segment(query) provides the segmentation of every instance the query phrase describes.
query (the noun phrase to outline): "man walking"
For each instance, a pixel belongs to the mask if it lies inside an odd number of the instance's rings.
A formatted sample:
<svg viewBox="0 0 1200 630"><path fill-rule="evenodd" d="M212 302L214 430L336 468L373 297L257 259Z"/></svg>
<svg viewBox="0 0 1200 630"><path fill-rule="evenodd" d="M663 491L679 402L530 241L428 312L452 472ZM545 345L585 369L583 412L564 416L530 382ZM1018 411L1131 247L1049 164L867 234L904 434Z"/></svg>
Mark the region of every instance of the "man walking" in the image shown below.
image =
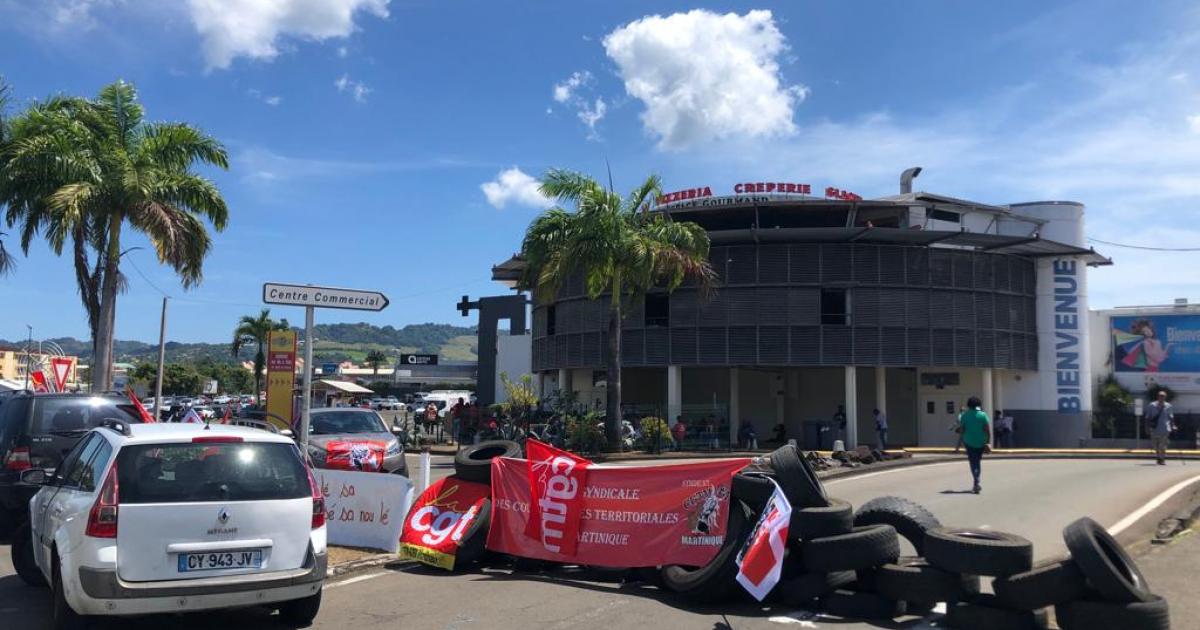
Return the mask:
<svg viewBox="0 0 1200 630"><path fill-rule="evenodd" d="M973 492L978 495L981 491L981 463L983 454L990 449L990 424L988 414L981 410L981 402L977 396L968 398L967 407L959 416L959 423L961 440L966 450L970 469L973 479Z"/></svg>
<svg viewBox="0 0 1200 630"><path fill-rule="evenodd" d="M844 406L839 404L835 413L832 418L832 422L834 431L834 439L836 440L845 438L845 431L847 424L847 417Z"/></svg>
<svg viewBox="0 0 1200 630"><path fill-rule="evenodd" d="M888 423L886 413L877 408L873 410L875 422L875 427L878 438L878 447L881 452L887 449Z"/></svg>
<svg viewBox="0 0 1200 630"><path fill-rule="evenodd" d="M1013 417L998 409L995 413L994 425L995 427L996 443L998 447L1005 448L1012 448L1012 418Z"/></svg>
<svg viewBox="0 0 1200 630"><path fill-rule="evenodd" d="M1145 420L1147 431L1150 435L1152 444L1155 451L1158 465L1165 465L1166 453L1170 432L1174 429L1172 405L1167 400L1166 391L1160 390L1157 394L1157 399L1149 403L1145 411Z"/></svg>

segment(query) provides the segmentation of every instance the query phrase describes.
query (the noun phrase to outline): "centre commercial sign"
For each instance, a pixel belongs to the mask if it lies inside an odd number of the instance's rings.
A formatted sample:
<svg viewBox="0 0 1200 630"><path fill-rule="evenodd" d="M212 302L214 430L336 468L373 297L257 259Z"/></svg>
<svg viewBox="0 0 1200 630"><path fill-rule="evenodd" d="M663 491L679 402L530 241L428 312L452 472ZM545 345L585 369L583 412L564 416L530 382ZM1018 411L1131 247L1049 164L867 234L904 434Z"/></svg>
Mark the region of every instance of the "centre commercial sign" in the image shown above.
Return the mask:
<svg viewBox="0 0 1200 630"><path fill-rule="evenodd" d="M677 204L688 206L730 205L768 201L770 196L787 195L795 195L812 196L812 184L791 182L741 182L734 185L734 197L713 198L711 187L707 186L684 189L663 194L656 199L656 205L660 206ZM824 194L826 199L849 201L857 201L863 198L852 192L833 187L825 187ZM711 199L712 203L707 203L702 200Z"/></svg>

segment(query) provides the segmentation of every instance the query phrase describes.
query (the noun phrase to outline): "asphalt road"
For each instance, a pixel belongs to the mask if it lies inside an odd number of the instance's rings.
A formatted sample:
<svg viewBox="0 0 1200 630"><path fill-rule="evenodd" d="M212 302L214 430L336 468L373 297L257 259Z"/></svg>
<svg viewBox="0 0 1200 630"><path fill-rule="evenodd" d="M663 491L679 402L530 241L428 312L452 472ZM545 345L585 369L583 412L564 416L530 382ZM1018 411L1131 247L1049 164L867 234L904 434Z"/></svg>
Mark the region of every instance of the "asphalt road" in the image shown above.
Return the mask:
<svg viewBox="0 0 1200 630"><path fill-rule="evenodd" d="M700 608L651 587L635 583L616 583L582 570L562 570L544 574L515 573L506 567L493 567L462 575L405 565L373 571L327 584L323 608L313 628L370 630L579 628L642 629L649 622L660 628L698 628L711 629L774 628L804 616L797 611L746 604L714 609ZM877 496L889 494L904 496L928 506L944 523L986 527L1018 533L1032 540L1039 558L1062 554L1061 527L1077 517L1087 515L1110 527L1175 483L1200 475L1200 464L1157 466L1141 460L986 460L982 495L971 495L965 461L921 466L834 480L826 484L830 494L858 504ZM7 547L0 547L0 615L7 627L36 629L47 619L49 599L47 590L25 587L11 572ZM252 610L171 618L153 617L100 626L150 630L168 623L179 630L233 626L279 628L265 610ZM795 627L821 628L930 627L920 620L877 626L817 618ZM437 458L433 476L450 474L449 458ZM1175 619L1176 627L1191 627L1183 620Z"/></svg>

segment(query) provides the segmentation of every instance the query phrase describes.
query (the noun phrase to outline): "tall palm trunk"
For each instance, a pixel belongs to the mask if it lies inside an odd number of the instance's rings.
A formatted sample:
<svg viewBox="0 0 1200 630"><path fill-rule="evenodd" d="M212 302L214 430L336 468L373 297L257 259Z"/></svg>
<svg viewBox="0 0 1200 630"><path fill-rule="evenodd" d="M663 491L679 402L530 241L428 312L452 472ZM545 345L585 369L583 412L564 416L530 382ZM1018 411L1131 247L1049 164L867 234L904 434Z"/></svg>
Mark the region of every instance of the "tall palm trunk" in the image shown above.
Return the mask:
<svg viewBox="0 0 1200 630"><path fill-rule="evenodd" d="M261 407L262 405L261 397L263 372L265 365L265 358L263 350L263 341L258 341L258 349L255 356L254 363L254 370L255 390L254 394L256 402L256 406Z"/></svg>
<svg viewBox="0 0 1200 630"><path fill-rule="evenodd" d="M122 218L119 212L114 212L110 218L108 247L104 257L104 272L102 281L97 331L95 363L93 367L93 391L107 391L112 389L113 348L116 302L119 284L120 232Z"/></svg>
<svg viewBox="0 0 1200 630"><path fill-rule="evenodd" d="M92 350L93 362L97 354L97 342L99 338L99 297L97 287L98 274L100 266L98 262L95 270L91 269L87 251L83 226L76 228L73 237L74 261L78 290L87 314ZM94 385L94 369L89 377L90 385Z"/></svg>
<svg viewBox="0 0 1200 630"><path fill-rule="evenodd" d="M621 300L619 291L614 291L610 309L608 325L608 344L606 362L606 404L607 408L605 426L607 441L610 449L620 449L621 445L621 355Z"/></svg>

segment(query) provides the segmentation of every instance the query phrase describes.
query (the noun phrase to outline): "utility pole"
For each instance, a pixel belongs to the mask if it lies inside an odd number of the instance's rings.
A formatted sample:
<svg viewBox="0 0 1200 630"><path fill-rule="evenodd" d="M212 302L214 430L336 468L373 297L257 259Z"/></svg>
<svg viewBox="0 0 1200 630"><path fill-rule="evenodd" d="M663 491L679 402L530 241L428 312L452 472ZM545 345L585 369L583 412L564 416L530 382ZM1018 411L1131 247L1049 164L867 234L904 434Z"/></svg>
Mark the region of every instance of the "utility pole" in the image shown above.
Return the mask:
<svg viewBox="0 0 1200 630"><path fill-rule="evenodd" d="M157 369L156 375L154 421L160 422L162 403L162 390L164 374L165 352L165 336L167 312L168 297L163 296L160 326L160 338Z"/></svg>
<svg viewBox="0 0 1200 630"><path fill-rule="evenodd" d="M308 451L309 427L311 406L312 378L314 310L314 306L306 306L305 343L303 384L301 424L299 430L299 436L301 452L307 457Z"/></svg>
<svg viewBox="0 0 1200 630"><path fill-rule="evenodd" d="M26 364L24 389L29 390L30 374L32 367L32 335L33 327L27 324L28 334L28 339L26 349Z"/></svg>

